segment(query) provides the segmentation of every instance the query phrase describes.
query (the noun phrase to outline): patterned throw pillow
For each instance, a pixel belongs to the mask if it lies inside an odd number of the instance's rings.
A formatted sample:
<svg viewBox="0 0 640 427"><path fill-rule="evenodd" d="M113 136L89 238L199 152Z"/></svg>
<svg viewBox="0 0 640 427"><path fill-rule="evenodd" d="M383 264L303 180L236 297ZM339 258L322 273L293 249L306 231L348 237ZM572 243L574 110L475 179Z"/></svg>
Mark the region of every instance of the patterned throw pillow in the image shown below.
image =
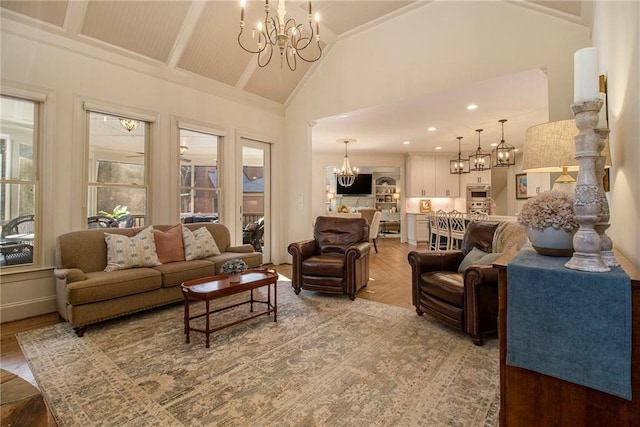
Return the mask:
<svg viewBox="0 0 640 427"><path fill-rule="evenodd" d="M184 253L182 231L182 224L178 224L168 229L166 232L154 228L154 238L156 246L156 251L158 255L159 261L163 264L178 261L185 261Z"/></svg>
<svg viewBox="0 0 640 427"><path fill-rule="evenodd" d="M194 232L183 226L182 231L184 248L185 260L189 261L190 260L199 259L221 254L213 237L206 227L197 228Z"/></svg>
<svg viewBox="0 0 640 427"><path fill-rule="evenodd" d="M134 236L128 237L123 235L107 233L104 234L107 247L107 264L105 271L113 271L136 267L150 267L160 265L156 251L153 231L153 227L149 226Z"/></svg>

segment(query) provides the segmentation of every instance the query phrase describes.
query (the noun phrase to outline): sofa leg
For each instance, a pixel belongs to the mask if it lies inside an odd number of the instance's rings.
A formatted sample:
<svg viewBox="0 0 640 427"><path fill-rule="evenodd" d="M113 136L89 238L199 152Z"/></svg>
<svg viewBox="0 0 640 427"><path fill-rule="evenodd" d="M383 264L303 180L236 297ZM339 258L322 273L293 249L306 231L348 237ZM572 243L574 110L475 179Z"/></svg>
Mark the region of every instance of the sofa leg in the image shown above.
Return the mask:
<svg viewBox="0 0 640 427"><path fill-rule="evenodd" d="M86 326L82 326L80 327L74 328L74 330L77 336L82 338L87 328Z"/></svg>
<svg viewBox="0 0 640 427"><path fill-rule="evenodd" d="M299 295L301 290L298 288L294 288L294 293L297 295Z"/></svg>
<svg viewBox="0 0 640 427"><path fill-rule="evenodd" d="M421 316L425 313L419 308L416 308L416 313L420 316Z"/></svg>
<svg viewBox="0 0 640 427"><path fill-rule="evenodd" d="M473 342L474 344L478 346L482 346L483 344L483 340L482 336L472 336Z"/></svg>
<svg viewBox="0 0 640 427"><path fill-rule="evenodd" d="M353 295L349 295L349 299L353 301L354 301L356 297L354 293Z"/></svg>

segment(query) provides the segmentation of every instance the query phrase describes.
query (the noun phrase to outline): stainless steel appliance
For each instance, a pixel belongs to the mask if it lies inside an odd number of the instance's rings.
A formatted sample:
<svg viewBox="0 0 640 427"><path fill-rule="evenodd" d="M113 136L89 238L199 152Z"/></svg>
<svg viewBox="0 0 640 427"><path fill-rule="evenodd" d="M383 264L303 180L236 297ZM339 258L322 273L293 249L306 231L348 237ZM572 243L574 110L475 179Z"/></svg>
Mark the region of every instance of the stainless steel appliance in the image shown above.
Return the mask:
<svg viewBox="0 0 640 427"><path fill-rule="evenodd" d="M491 186L487 184L468 184L467 187L466 196L467 214L480 213L485 213L489 215L491 214L491 207L492 203L491 198Z"/></svg>

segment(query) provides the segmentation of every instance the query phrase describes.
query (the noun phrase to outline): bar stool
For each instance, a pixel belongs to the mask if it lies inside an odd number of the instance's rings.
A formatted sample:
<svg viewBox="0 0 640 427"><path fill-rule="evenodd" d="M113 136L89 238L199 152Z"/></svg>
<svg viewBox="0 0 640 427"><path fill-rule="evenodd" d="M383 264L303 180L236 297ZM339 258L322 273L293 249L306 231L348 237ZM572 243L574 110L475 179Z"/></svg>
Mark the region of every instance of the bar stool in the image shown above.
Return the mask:
<svg viewBox="0 0 640 427"><path fill-rule="evenodd" d="M434 251L438 249L437 240L437 224L436 217L434 212L430 212L427 214L428 230L429 239L428 242L428 251Z"/></svg>
<svg viewBox="0 0 640 427"><path fill-rule="evenodd" d="M462 241L464 237L466 230L466 223L464 219L463 213L455 210L448 213L450 234L449 249L461 249L462 245Z"/></svg>
<svg viewBox="0 0 640 427"><path fill-rule="evenodd" d="M450 234L449 221L448 214L442 210L438 210L436 213L436 225L437 235L436 246L437 250L448 250L450 246L451 235Z"/></svg>

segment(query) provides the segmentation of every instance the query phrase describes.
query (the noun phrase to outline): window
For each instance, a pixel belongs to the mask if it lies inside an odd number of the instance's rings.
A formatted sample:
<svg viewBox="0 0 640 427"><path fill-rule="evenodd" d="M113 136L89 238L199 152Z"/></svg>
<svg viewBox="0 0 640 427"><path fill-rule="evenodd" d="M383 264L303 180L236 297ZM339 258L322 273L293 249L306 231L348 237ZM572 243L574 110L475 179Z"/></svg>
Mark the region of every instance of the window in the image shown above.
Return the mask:
<svg viewBox="0 0 640 427"><path fill-rule="evenodd" d="M218 151L221 137L208 133L181 128L179 131L180 145L180 214L183 222L219 222L221 208L220 203L220 179L218 159Z"/></svg>
<svg viewBox="0 0 640 427"><path fill-rule="evenodd" d="M109 222L96 222L94 217L114 219L118 226L122 228L144 225L147 211L147 173L145 165L147 157L146 151L149 122L92 111L88 111L89 129L88 189L87 210L87 227L108 226Z"/></svg>
<svg viewBox="0 0 640 427"><path fill-rule="evenodd" d="M38 164L37 160L38 146L38 121L41 103L2 95L1 99L0 118L0 169L1 173L0 204L0 268L34 263L37 252L36 216L38 200Z"/></svg>

